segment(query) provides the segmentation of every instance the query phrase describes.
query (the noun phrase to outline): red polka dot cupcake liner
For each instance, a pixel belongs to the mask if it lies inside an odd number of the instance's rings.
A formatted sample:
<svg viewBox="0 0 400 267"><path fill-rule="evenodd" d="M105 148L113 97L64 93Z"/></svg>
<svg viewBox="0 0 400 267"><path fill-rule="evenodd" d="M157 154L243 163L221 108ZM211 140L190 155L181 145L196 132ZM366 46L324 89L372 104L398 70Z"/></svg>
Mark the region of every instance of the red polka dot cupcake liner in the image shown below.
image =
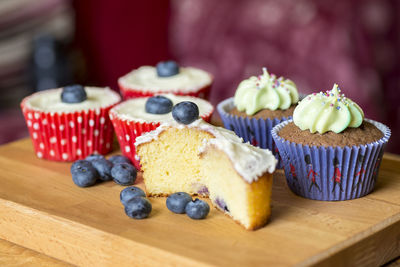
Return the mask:
<svg viewBox="0 0 400 267"><path fill-rule="evenodd" d="M114 130L108 114L109 110L117 103L105 107L76 112L46 112L31 108L26 105L27 101L30 97L26 97L21 103L22 112L23 112L33 145L37 157L49 160L58 161L73 161L84 158L93 153L106 154L112 151L113 137Z"/></svg>
<svg viewBox="0 0 400 267"><path fill-rule="evenodd" d="M160 124L159 122L145 122L137 120L122 118L112 110L110 110L109 115L115 130L116 135L123 155L130 158L136 168L140 171L140 161L138 156L134 145L136 138L144 133L151 131L156 129ZM205 114L200 117L207 122L210 122L213 111L212 109L210 112Z"/></svg>
<svg viewBox="0 0 400 267"><path fill-rule="evenodd" d="M194 91L188 92L184 92L179 90L157 91L154 92L144 91L140 89L131 88L125 87L120 83L119 82L119 86L121 94L124 100L126 100L131 98L146 97L163 94L171 94L196 97L204 99L208 99L210 93L211 85L211 84L204 87L202 87Z"/></svg>

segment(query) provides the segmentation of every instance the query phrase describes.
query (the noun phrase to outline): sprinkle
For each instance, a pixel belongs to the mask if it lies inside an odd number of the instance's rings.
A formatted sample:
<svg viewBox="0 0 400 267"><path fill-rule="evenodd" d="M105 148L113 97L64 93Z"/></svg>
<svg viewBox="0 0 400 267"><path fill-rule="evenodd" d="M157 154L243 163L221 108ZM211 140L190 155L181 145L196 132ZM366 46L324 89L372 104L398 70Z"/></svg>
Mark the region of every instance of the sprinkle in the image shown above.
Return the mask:
<svg viewBox="0 0 400 267"><path fill-rule="evenodd" d="M333 107L335 105L331 103L330 102L330 106Z"/></svg>
<svg viewBox="0 0 400 267"><path fill-rule="evenodd" d="M339 110L340 110L340 106L337 106L336 109Z"/></svg>

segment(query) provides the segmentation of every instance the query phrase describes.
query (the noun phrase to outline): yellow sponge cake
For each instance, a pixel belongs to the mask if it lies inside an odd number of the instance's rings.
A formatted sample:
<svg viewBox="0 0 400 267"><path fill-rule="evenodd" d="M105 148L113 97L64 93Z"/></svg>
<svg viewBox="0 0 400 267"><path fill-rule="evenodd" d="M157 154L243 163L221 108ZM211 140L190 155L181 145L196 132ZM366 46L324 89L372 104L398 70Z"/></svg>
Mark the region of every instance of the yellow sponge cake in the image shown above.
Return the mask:
<svg viewBox="0 0 400 267"><path fill-rule="evenodd" d="M270 199L272 183L272 173L275 169L276 159L269 150L258 148L244 142L231 131L211 125L200 119L188 125L179 124L175 122L162 123L156 130L147 133L137 138L135 143L142 167L144 180L148 194L154 196L165 196L182 191L193 195L195 194L209 196L213 204L247 229L255 229L264 225L268 220L270 213Z"/></svg>

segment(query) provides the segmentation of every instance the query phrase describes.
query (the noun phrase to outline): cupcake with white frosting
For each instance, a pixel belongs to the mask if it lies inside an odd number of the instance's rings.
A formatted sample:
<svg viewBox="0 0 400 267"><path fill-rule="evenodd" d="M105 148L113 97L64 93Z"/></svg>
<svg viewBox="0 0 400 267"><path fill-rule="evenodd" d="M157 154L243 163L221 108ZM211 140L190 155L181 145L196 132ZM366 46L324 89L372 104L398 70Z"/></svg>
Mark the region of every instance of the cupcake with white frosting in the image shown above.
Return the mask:
<svg viewBox="0 0 400 267"><path fill-rule="evenodd" d="M162 94L170 94L193 96L207 99L213 80L213 76L209 73L200 69L192 67L185 67L179 66L175 61L165 61L157 64L157 67L149 66L143 66L134 70L118 79L118 83L124 99L152 96Z"/></svg>
<svg viewBox="0 0 400 267"><path fill-rule="evenodd" d="M235 132L238 136L242 137L245 141L262 148L266 148L271 150L278 160L280 154L275 146L270 132L273 127L281 122L292 118L293 112L299 100L299 94L296 86L294 82L288 79L269 74L266 68L263 68L263 74L257 76L253 76L241 82L236 91L234 97L226 99L219 104L217 108L224 124L224 127ZM278 161L278 168L282 168L282 162Z"/></svg>
<svg viewBox="0 0 400 267"><path fill-rule="evenodd" d="M23 99L21 106L30 134L36 154L39 158L58 161L72 161L84 158L93 153L106 154L112 150L113 128L107 112L121 100L120 96L115 92L107 88L91 87L85 87L78 85L73 85L62 88L43 91L35 93Z"/></svg>
<svg viewBox="0 0 400 267"><path fill-rule="evenodd" d="M199 112L199 117L208 122L210 121L214 108L209 102L203 99L189 96L181 96L169 94L145 97L130 99L121 103L110 110L110 118L113 124L122 153L131 159L136 168L140 169L139 159L136 153L134 144L137 137L146 132L154 130L162 123L170 122L174 121L172 114L172 108L177 104L183 102L192 102L197 105Z"/></svg>
<svg viewBox="0 0 400 267"><path fill-rule="evenodd" d="M308 95L299 103L294 112L293 119L281 123L273 128L272 135L278 148L284 164L285 173L289 187L294 193L307 198L321 200L346 200L361 197L371 192L375 185L384 148L390 136L389 128L378 122L364 118L364 112L356 103L343 95L336 83L332 90Z"/></svg>

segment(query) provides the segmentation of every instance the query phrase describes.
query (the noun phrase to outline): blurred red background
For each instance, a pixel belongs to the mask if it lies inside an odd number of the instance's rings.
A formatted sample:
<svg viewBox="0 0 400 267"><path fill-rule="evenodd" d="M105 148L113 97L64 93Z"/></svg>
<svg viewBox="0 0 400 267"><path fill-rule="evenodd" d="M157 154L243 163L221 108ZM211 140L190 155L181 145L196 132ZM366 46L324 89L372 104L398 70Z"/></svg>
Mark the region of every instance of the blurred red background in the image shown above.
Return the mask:
<svg viewBox="0 0 400 267"><path fill-rule="evenodd" d="M154 1L143 1L121 0L117 1L95 0L76 1L50 0L40 0L23 7L32 10L34 6L42 6L28 17L32 20L51 14L41 25L65 17L64 27L49 30L43 27L31 33L32 41L38 33L48 33L63 44L61 54L71 74L68 78L55 80L57 85L69 82L111 87L117 90L117 78L142 65L154 65L160 60L175 59L182 65L200 67L214 74L215 80L210 99L213 104L233 95L237 85L243 79L261 72L261 67L265 66L272 72L292 79L298 86L300 92L307 93L330 89L335 82L339 84L343 92L362 106L367 117L383 122L392 129L392 136L388 146L388 151L400 153L400 142L397 136L400 132L399 88L400 84L400 33L399 2L391 0L339 1L300 0L296 1L284 0L190 1L186 0ZM20 98L38 88L38 82L27 79L25 89L15 93L15 86L0 84L1 95L13 95L15 100L7 100L0 111L0 120L3 126L7 119L15 124L0 131L1 144L27 134L17 107ZM5 22L0 19L0 45L11 36L3 33ZM21 20L16 20L7 23L7 29L18 26ZM25 56L26 63L19 63L28 67L30 56ZM32 72L32 67L24 70ZM15 0L22 3L28 0Z"/></svg>

